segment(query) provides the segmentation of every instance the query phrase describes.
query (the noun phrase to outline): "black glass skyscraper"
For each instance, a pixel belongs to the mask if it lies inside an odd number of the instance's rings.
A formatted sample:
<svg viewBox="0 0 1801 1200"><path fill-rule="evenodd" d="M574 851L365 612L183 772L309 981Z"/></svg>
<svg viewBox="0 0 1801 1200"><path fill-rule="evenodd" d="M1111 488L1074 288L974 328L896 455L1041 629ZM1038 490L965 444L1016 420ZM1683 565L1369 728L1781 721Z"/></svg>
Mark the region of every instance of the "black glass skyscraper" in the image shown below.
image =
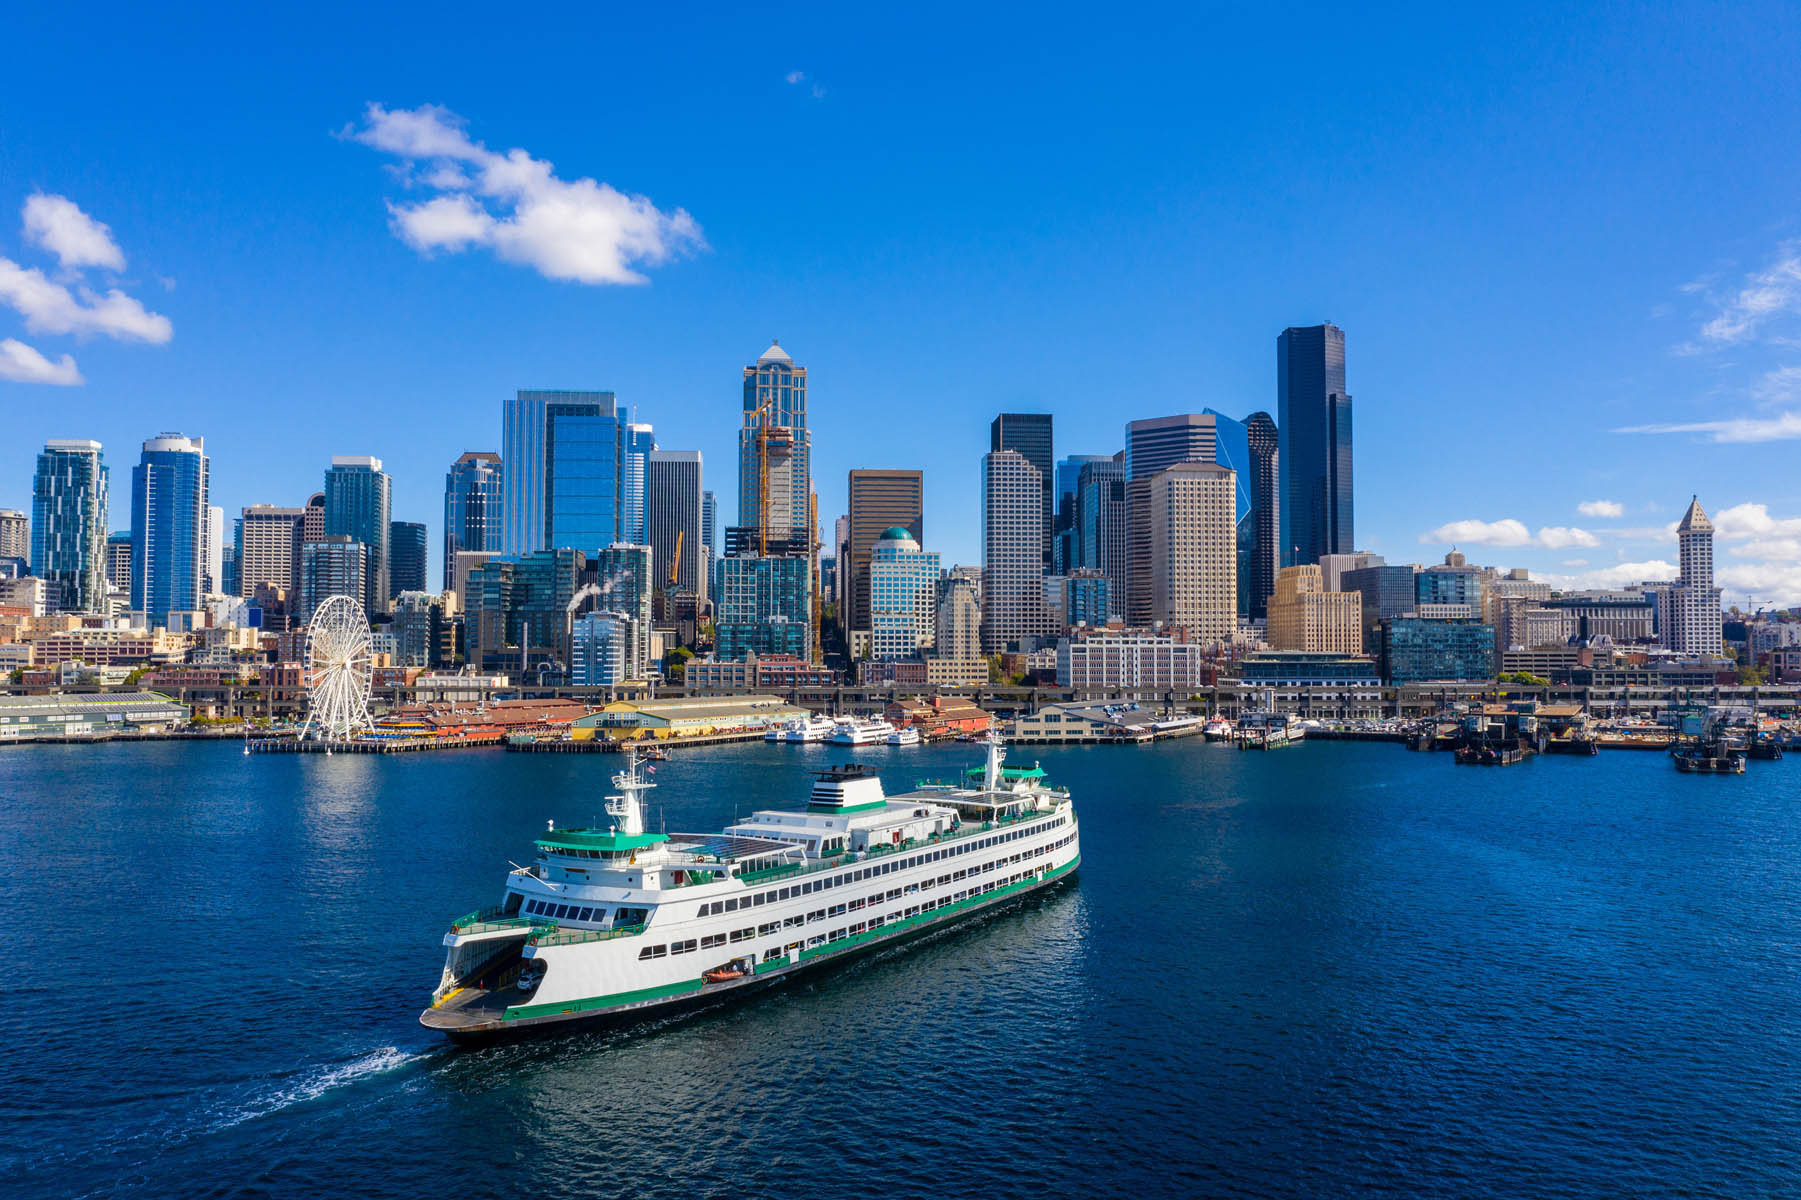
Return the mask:
<svg viewBox="0 0 1801 1200"><path fill-rule="evenodd" d="M1043 490L1043 572L1049 574L1053 568L1052 537L1054 526L1055 480L1052 414L1002 413L991 422L991 452L1014 449L1039 471Z"/></svg>
<svg viewBox="0 0 1801 1200"><path fill-rule="evenodd" d="M1246 419L1252 509L1251 552L1249 562L1240 566L1240 592L1246 596L1248 615L1254 618L1266 618L1268 602L1274 591L1276 573L1281 563L1279 436L1278 427L1266 412L1256 412Z"/></svg>
<svg viewBox="0 0 1801 1200"><path fill-rule="evenodd" d="M1331 324L1286 329L1278 338L1278 429L1282 498L1280 520L1283 565L1316 564L1322 555L1354 551L1351 396L1346 391L1344 332Z"/></svg>

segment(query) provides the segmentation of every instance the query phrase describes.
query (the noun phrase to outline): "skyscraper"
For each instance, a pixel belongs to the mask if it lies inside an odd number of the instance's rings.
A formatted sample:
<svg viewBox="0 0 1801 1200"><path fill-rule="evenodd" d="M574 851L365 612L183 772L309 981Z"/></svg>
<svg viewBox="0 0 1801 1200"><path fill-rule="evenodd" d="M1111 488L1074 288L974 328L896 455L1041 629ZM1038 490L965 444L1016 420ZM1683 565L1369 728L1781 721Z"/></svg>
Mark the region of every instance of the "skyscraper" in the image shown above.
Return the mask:
<svg viewBox="0 0 1801 1200"><path fill-rule="evenodd" d="M596 551L590 560L586 578L591 578L601 594L596 604L600 609L619 614L629 621L627 657L632 678L643 679L648 673L650 663L649 644L653 613L653 597L657 584L654 574L652 550L650 546L616 543Z"/></svg>
<svg viewBox="0 0 1801 1200"><path fill-rule="evenodd" d="M1042 496L1042 561L1040 574L1049 574L1053 568L1053 531L1055 515L1055 480L1052 414L1002 413L991 422L991 451L1012 450L1022 455L1039 473Z"/></svg>
<svg viewBox="0 0 1801 1200"><path fill-rule="evenodd" d="M1076 532L1077 516L1077 491L1081 468L1089 463L1111 461L1110 455L1072 455L1058 461L1055 472L1055 511L1053 529L1053 571L1063 576L1078 568L1091 565L1082 562L1080 556L1080 542Z"/></svg>
<svg viewBox="0 0 1801 1200"><path fill-rule="evenodd" d="M546 548L574 548L589 552L620 539L624 492L625 431L613 392L522 390L503 409L502 553L519 555Z"/></svg>
<svg viewBox="0 0 1801 1200"><path fill-rule="evenodd" d="M647 543L652 548L654 589L667 591L686 590L698 599L704 595L702 522L703 504L703 463L700 451L649 451L646 463Z"/></svg>
<svg viewBox="0 0 1801 1200"><path fill-rule="evenodd" d="M869 595L871 630L871 657L881 662L915 658L934 645L938 581L941 573L940 554L924 551L908 529L896 525L882 532L869 554Z"/></svg>
<svg viewBox="0 0 1801 1200"><path fill-rule="evenodd" d="M1316 326L1288 328L1278 338L1278 431L1283 494L1280 518L1283 566L1316 563L1322 554L1354 551L1352 403L1346 388L1344 332L1329 323Z"/></svg>
<svg viewBox="0 0 1801 1200"><path fill-rule="evenodd" d="M1329 592L1324 589L1323 573L1316 563L1284 567L1278 574L1277 586L1269 605L1267 641L1274 649L1359 655L1363 652L1362 595L1358 592Z"/></svg>
<svg viewBox="0 0 1801 1200"><path fill-rule="evenodd" d="M1076 556L1080 567L1097 570L1107 577L1111 601L1116 612L1122 612L1127 579L1129 525L1124 456L1123 452L1108 459L1086 464L1078 471L1074 539L1080 549Z"/></svg>
<svg viewBox="0 0 1801 1200"><path fill-rule="evenodd" d="M718 551L717 501L715 493L711 490L704 490L702 498L702 510L701 525L702 543L710 553L716 555Z"/></svg>
<svg viewBox="0 0 1801 1200"><path fill-rule="evenodd" d="M1247 456L1245 427L1216 413L1209 411L1130 421L1126 428L1125 460L1128 531L1126 550L1126 585L1116 604L1132 625L1145 625L1157 619L1153 612L1151 565L1151 523L1149 481L1160 472L1181 463L1208 463L1230 467Z"/></svg>
<svg viewBox="0 0 1801 1200"><path fill-rule="evenodd" d="M1275 581L1281 562L1279 434L1275 422L1261 410L1246 419L1249 486L1251 501L1251 551L1248 562L1241 567L1240 590L1247 600L1246 615L1256 619L1266 618L1269 598L1274 594Z"/></svg>
<svg viewBox="0 0 1801 1200"><path fill-rule="evenodd" d="M742 426L740 436L738 527L761 532L760 546L774 552L775 544L798 544L799 552L809 554L814 533L811 514L810 433L807 422L807 369L796 366L778 342L771 345L754 365L743 368Z"/></svg>
<svg viewBox="0 0 1801 1200"><path fill-rule="evenodd" d="M128 531L114 531L106 540L106 580L108 589L129 597L132 589L132 534Z"/></svg>
<svg viewBox="0 0 1801 1200"><path fill-rule="evenodd" d="M1678 525L1680 577L1669 596L1670 629L1665 639L1670 649L1679 653L1717 655L1723 652L1721 590L1713 584L1713 525L1695 496Z"/></svg>
<svg viewBox="0 0 1801 1200"><path fill-rule="evenodd" d="M1021 452L1005 448L983 456L982 503L983 553L982 576L982 650L997 653L1022 644L1029 649L1050 630L1043 589L1044 511L1043 476Z"/></svg>
<svg viewBox="0 0 1801 1200"><path fill-rule="evenodd" d="M224 594L225 531L224 526L224 509L218 505L209 505L206 511L205 534L203 545L203 559L204 569L202 595Z"/></svg>
<svg viewBox="0 0 1801 1200"><path fill-rule="evenodd" d="M348 535L328 534L317 540L304 542L302 548L298 599L291 602L297 622L304 623L310 619L315 609L335 594L366 598L370 593L368 563L372 556L368 544Z"/></svg>
<svg viewBox="0 0 1801 1200"><path fill-rule="evenodd" d="M307 509L253 504L242 509L237 531L239 594L252 597L259 586L277 587L288 593L290 606L298 606L302 564L302 550ZM321 527L319 538L325 536Z"/></svg>
<svg viewBox="0 0 1801 1200"><path fill-rule="evenodd" d="M321 540L325 535L325 493L317 492L309 497L303 509L302 542Z"/></svg>
<svg viewBox="0 0 1801 1200"><path fill-rule="evenodd" d="M28 560L30 552L30 523L26 512L14 509L0 509L0 559L15 558Z"/></svg>
<svg viewBox="0 0 1801 1200"><path fill-rule="evenodd" d="M391 482L378 458L366 456L335 456L324 475L325 537L349 536L369 548L364 570L366 612L372 615L387 610L391 572Z"/></svg>
<svg viewBox="0 0 1801 1200"><path fill-rule="evenodd" d="M620 530L617 539L632 544L650 544L647 529L647 466L649 454L658 448L651 424L628 423L622 426L622 446L621 453L622 473Z"/></svg>
<svg viewBox="0 0 1801 1200"><path fill-rule="evenodd" d="M65 611L104 612L106 591L105 558L108 512L108 472L99 442L83 440L49 440L38 457L34 485L31 562L33 574L59 586L59 607Z"/></svg>
<svg viewBox="0 0 1801 1200"><path fill-rule="evenodd" d="M391 521L390 526L390 573L388 598L390 602L404 592L423 592L426 587L427 559L427 529L422 522Z"/></svg>
<svg viewBox="0 0 1801 1200"><path fill-rule="evenodd" d="M848 476L847 542L839 551L838 569L848 582L845 629L862 632L871 631L870 568L872 551L885 532L895 527L905 529L916 542L923 542L923 472L916 470L852 469Z"/></svg>
<svg viewBox="0 0 1801 1200"><path fill-rule="evenodd" d="M454 587L454 566L456 553L464 551L498 552L501 548L503 467L501 456L492 452L465 452L452 465L446 475L444 509L444 590Z"/></svg>
<svg viewBox="0 0 1801 1200"><path fill-rule="evenodd" d="M199 609L205 581L209 513L208 466L203 440L166 432L143 443L140 462L133 470L131 531L133 540L132 605L153 626L166 625L169 613Z"/></svg>
<svg viewBox="0 0 1801 1200"><path fill-rule="evenodd" d="M1234 471L1211 462L1178 462L1144 480L1148 513L1148 583L1150 620L1182 628L1195 640L1227 642L1235 632L1237 605L1237 559L1236 480Z"/></svg>

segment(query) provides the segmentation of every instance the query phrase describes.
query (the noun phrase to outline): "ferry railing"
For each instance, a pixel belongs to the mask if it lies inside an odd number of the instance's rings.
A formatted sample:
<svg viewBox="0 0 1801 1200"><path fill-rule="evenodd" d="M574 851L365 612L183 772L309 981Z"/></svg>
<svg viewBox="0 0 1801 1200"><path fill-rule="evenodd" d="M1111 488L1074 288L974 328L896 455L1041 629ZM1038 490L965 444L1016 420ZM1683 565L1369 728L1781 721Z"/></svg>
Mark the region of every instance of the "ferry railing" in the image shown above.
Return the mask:
<svg viewBox="0 0 1801 1200"><path fill-rule="evenodd" d="M503 906L495 905L476 910L454 920L451 924L451 932L466 932L466 927L479 923L491 922L507 916Z"/></svg>

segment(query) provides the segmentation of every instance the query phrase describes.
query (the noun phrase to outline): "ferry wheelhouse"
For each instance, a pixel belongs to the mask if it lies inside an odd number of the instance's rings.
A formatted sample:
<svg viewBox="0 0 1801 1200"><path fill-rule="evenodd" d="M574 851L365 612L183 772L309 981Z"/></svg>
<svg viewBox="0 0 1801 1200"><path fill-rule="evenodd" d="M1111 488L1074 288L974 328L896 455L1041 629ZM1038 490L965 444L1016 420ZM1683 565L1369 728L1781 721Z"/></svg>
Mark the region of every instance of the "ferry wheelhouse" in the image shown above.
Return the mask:
<svg viewBox="0 0 1801 1200"><path fill-rule="evenodd" d="M1004 769L1001 745L989 744L987 762L958 783L925 783L903 795L887 796L879 778L855 764L819 772L804 811L762 810L716 834L653 833L644 829L644 793L653 785L639 773L635 754L616 777L605 809L615 822L605 828L551 829L539 840L537 862L509 873L501 904L459 918L445 935L446 963L421 1024L463 1041L482 1040L576 1020L629 1019L766 985L972 917L1074 876L1080 860L1078 824L1068 792L1049 785L1040 769Z"/></svg>

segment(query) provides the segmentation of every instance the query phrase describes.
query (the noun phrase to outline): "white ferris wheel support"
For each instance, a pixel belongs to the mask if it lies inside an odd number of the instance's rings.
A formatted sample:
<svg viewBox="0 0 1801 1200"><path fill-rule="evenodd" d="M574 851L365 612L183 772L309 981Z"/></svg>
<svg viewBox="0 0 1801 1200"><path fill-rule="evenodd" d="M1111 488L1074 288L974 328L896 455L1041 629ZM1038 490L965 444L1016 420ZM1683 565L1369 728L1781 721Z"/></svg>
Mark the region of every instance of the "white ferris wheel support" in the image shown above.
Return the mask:
<svg viewBox="0 0 1801 1200"><path fill-rule="evenodd" d="M340 593L328 598L316 608L308 625L305 652L308 703L307 718L300 737L343 743L372 727L368 707L372 686L372 634L360 600Z"/></svg>

